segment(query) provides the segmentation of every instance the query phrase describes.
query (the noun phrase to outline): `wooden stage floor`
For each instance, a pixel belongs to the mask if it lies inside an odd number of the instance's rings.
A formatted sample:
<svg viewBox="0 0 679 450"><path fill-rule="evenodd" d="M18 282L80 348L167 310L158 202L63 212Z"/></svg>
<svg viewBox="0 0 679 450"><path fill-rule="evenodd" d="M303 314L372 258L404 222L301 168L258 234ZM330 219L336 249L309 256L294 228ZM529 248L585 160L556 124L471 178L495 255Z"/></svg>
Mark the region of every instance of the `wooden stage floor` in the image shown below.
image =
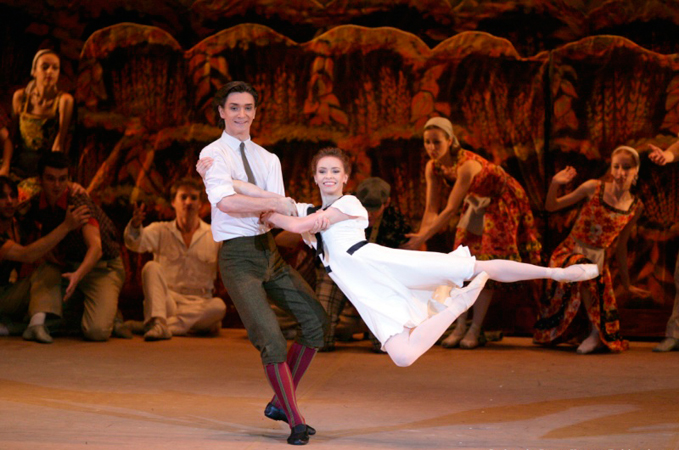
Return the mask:
<svg viewBox="0 0 679 450"><path fill-rule="evenodd" d="M679 352L660 354L650 352L655 342L631 342L631 350L623 354L576 355L573 348L547 349L534 346L528 338L508 338L476 350L448 350L436 347L409 368L397 368L387 356L370 353L368 342L340 344L337 351L318 355L298 391L299 402L308 422L319 431L306 448L333 449L679 449ZM169 341L146 343L140 337L130 340L114 339L107 343L90 343L74 338L57 338L53 345L38 345L16 337L0 339L0 449L285 449L288 430L284 424L266 419L262 413L271 393L257 355L242 330L227 329L217 338L175 338Z"/></svg>

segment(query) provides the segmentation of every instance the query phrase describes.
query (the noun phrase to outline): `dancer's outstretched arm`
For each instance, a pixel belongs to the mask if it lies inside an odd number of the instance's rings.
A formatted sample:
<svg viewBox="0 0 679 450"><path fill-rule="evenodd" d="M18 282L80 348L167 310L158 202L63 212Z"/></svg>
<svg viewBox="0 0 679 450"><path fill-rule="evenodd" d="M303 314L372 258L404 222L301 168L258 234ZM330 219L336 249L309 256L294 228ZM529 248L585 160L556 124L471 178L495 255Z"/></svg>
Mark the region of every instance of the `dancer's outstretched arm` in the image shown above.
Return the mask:
<svg viewBox="0 0 679 450"><path fill-rule="evenodd" d="M656 164L663 165L674 162L679 160L679 141L677 141L674 143L664 151L658 147L652 144L648 144L651 151L649 154L649 159Z"/></svg>
<svg viewBox="0 0 679 450"><path fill-rule="evenodd" d="M336 223L353 218L347 215L335 208L331 207L325 210L320 210L312 214L305 217L284 216L278 213L268 213L262 216L262 221L276 227L295 233L302 233L311 232L319 227L319 223L327 223L331 226Z"/></svg>
<svg viewBox="0 0 679 450"><path fill-rule="evenodd" d="M557 197L558 193L560 187L572 181L577 174L576 170L571 166L567 166L566 168L556 173L552 179L547 195L545 203L545 209L550 212L565 208L574 204L586 197L590 197L594 192L598 184L598 180L589 180L583 183L573 191L560 197Z"/></svg>
<svg viewBox="0 0 679 450"><path fill-rule="evenodd" d="M407 234L410 239L402 247L406 249L416 250L449 223L454 214L458 211L467 194L475 176L482 170L481 164L475 161L468 161L458 167L455 176L456 180L453 188L442 211L437 212L439 205L442 201L440 195L439 176L434 174L433 161L430 161L427 165L425 172L427 184L427 195L424 215L418 232Z"/></svg>

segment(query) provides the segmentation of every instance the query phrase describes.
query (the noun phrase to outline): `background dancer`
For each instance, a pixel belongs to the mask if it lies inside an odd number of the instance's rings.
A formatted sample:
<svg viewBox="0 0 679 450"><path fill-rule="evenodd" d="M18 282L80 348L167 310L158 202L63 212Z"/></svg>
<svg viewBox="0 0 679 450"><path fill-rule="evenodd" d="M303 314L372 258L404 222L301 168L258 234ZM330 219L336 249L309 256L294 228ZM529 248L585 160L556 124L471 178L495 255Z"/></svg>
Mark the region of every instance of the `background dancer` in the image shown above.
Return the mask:
<svg viewBox="0 0 679 450"><path fill-rule="evenodd" d="M443 117L433 117L424 126L424 147L431 159L426 165L425 172L427 190L425 212L418 232L410 235L410 240L403 248L417 250L428 240L450 223L457 211L462 208L460 219L457 225L454 248L464 244L478 260L505 259L539 264L541 247L527 195L521 185L499 166L462 147L454 134L452 123ZM466 329L466 314L460 317L453 332L441 342L444 347L474 348L484 341L479 340L482 325L497 285L490 281L474 305L471 328Z"/></svg>
<svg viewBox="0 0 679 450"><path fill-rule="evenodd" d="M605 257L606 249L618 238L616 257L623 289L635 295L646 296L648 292L631 285L627 264L627 244L631 230L641 214L644 204L629 190L637 180L640 162L638 153L631 147L621 146L614 150L611 157L610 171L606 181L592 179L583 183L570 193L557 197L560 187L572 181L578 173L570 165L553 176L544 207L549 211L556 211L586 199L569 235L553 252L549 262L550 267L567 267L572 264L587 263L596 263L602 276L597 279L576 285L548 282L546 294L540 304L539 319L535 326L534 342L542 344L558 344L574 337L583 340L577 349L578 354L587 354L605 348L618 352L628 349L628 342L622 339L620 332L619 316L609 268ZM585 308L587 320L579 313L581 303Z"/></svg>

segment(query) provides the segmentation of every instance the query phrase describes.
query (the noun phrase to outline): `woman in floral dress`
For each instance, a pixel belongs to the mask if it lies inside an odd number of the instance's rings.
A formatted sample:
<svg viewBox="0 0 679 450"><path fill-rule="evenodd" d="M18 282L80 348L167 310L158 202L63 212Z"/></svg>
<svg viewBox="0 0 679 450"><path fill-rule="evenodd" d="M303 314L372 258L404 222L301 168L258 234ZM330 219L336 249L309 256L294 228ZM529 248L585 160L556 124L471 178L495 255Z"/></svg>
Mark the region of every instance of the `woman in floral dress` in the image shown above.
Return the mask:
<svg viewBox="0 0 679 450"><path fill-rule="evenodd" d="M643 209L642 202L629 191L636 181L639 169L639 155L632 147L620 146L612 153L610 174L607 181L593 179L585 182L568 194L557 198L559 187L573 180L576 175L575 169L569 166L556 174L553 178L548 192L545 207L549 212L570 206L582 200L586 200L569 235L554 251L549 262L550 267L565 267L577 263L590 262L598 264L601 276L593 280L575 284L548 281L546 295L541 302L539 319L535 326L534 342L542 344L556 344L587 335L576 351L580 354L587 354L599 349L609 349L615 353L628 349L628 343L621 337L618 311L608 264L605 260L606 249L618 238L616 253L622 285L625 290L635 295L646 295L647 291L631 286L627 266L627 244L630 233Z"/></svg>
<svg viewBox="0 0 679 450"><path fill-rule="evenodd" d="M462 210L456 233L455 248L461 245L468 246L472 254L479 260L502 259L529 262L533 264L540 264L540 244L528 198L520 184L500 167L469 151L462 148L454 134L451 122L443 117L434 117L425 124L424 147L431 159L427 164L425 171L427 190L425 211L419 231L409 236L410 240L404 248L419 249L424 243L447 225L461 206ZM448 347L474 348L478 346L481 327L496 286L491 280L474 304L472 326L466 331L466 314L459 319L453 332L441 344ZM445 190L452 188L446 201Z"/></svg>

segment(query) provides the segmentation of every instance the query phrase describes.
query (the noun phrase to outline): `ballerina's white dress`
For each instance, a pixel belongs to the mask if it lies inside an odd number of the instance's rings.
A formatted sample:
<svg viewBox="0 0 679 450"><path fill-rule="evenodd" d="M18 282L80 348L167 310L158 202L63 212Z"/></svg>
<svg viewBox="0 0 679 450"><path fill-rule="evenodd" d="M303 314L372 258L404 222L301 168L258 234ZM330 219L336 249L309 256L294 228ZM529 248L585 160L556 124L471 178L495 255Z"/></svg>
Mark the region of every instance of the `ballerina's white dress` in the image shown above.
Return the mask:
<svg viewBox="0 0 679 450"><path fill-rule="evenodd" d="M367 242L364 231L368 224L368 215L366 210L355 196L345 195L330 205L352 218L334 224L320 233L323 248L320 257L331 278L353 304L368 327L383 345L390 337L400 333L406 328L414 328L429 317L446 307L432 298L434 291L441 285L458 287L474 276L475 259L466 246L461 246L451 253L442 253L394 249ZM298 203L297 208L299 217L306 217L314 205ZM306 232L303 237L307 245L317 248L317 237ZM476 281L485 283L485 279Z"/></svg>

